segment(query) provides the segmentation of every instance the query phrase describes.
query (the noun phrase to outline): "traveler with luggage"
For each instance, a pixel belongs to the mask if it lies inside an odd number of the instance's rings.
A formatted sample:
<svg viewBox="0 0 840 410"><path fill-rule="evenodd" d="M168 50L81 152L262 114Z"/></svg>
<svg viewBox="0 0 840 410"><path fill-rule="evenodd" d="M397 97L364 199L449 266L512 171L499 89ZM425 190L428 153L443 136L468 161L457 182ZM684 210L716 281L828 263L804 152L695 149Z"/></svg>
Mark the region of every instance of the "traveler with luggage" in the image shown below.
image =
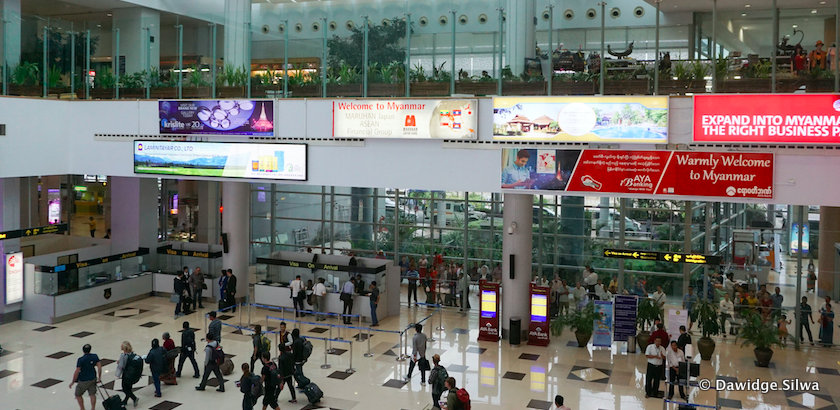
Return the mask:
<svg viewBox="0 0 840 410"><path fill-rule="evenodd" d="M293 377L295 369L293 353L280 348L280 356L278 359L278 364L279 372L282 378L283 384L289 389L292 399L288 401L291 403L297 403Z"/></svg>
<svg viewBox="0 0 840 410"><path fill-rule="evenodd" d="M444 367L440 363L440 356L436 353L433 357L433 361L434 367L429 374L428 381L432 388L433 408L436 409L440 409L439 404L440 398L444 390L446 390L445 382L448 377L448 373Z"/></svg>
<svg viewBox="0 0 840 410"><path fill-rule="evenodd" d="M137 396L133 394L133 385L138 381L141 376L143 367L143 359L138 355L133 352L132 345L127 340L121 343L121 354L117 364L116 377L121 379L122 390L126 397L121 402L122 406L126 405L129 399L133 400L134 407L137 407L139 400Z"/></svg>
<svg viewBox="0 0 840 410"><path fill-rule="evenodd" d="M292 300L295 311L295 317L299 317L303 316L302 310L303 312L305 310L304 305L305 292L303 288L303 284L300 275L297 275L294 280L291 281L289 286Z"/></svg>
<svg viewBox="0 0 840 410"><path fill-rule="evenodd" d="M160 345L159 340L155 338L151 343L151 349L146 356L145 361L149 366L152 378L155 388L155 397L161 397L161 374L165 372L166 365L165 360L165 350Z"/></svg>
<svg viewBox="0 0 840 410"><path fill-rule="evenodd" d="M270 408L275 410L279 410L278 398L282 385L282 378L276 364L270 360L270 352L262 352L260 359L263 365L261 372L261 380L264 384L263 410Z"/></svg>
<svg viewBox="0 0 840 410"><path fill-rule="evenodd" d="M196 348L195 335L194 331L190 327L189 321L183 322L183 327L181 339L181 347L179 363L176 373L176 377L180 377L185 360L189 359L192 364L194 371L194 378L199 378L199 369L195 357Z"/></svg>
<svg viewBox="0 0 840 410"><path fill-rule="evenodd" d="M448 377L445 382L446 392L446 400L444 404L442 397L441 408L444 410L470 410L471 404L468 392L464 388L459 389L457 388L455 379L452 377Z"/></svg>
<svg viewBox="0 0 840 410"><path fill-rule="evenodd" d="M408 373L405 380L409 381L416 364L421 373L421 385L425 385L426 379L426 371L431 369L430 368L428 361L425 357L427 340L426 335L422 331L423 325L418 323L414 325L416 333L413 337L412 342L412 355Z"/></svg>
<svg viewBox="0 0 840 410"><path fill-rule="evenodd" d="M254 333L252 337L253 352L251 357L250 366L254 370L254 365L259 359L262 355L263 352L270 352L271 344L271 340L263 334L261 325L257 323L254 327Z"/></svg>
<svg viewBox="0 0 840 410"><path fill-rule="evenodd" d="M292 344L293 342L291 334L287 330L287 326L285 322L281 322L279 326L278 332L279 336L278 349L288 352L292 352Z"/></svg>
<svg viewBox="0 0 840 410"><path fill-rule="evenodd" d="M90 353L92 348L90 344L83 345L83 356L78 359L75 372L71 380L70 386L71 390L76 383L74 395L81 410L85 410L84 402L82 397L86 391L90 397L91 409L95 410L96 398L96 384L101 381L101 365L99 357L95 354Z"/></svg>
<svg viewBox="0 0 840 410"><path fill-rule="evenodd" d="M307 342L304 338L300 336L300 329L294 328L291 334L293 342L292 345L292 353L294 361L294 377L297 382L297 387L302 389L311 382L303 373L303 365L307 360L305 344ZM312 353L310 349L308 353Z"/></svg>
<svg viewBox="0 0 840 410"><path fill-rule="evenodd" d="M207 344L204 350L205 354L204 365L204 372L202 380L199 386L196 386L196 390L200 391L204 391L207 384L208 379L211 372L216 376L219 386L216 390L219 392L224 392L224 381L220 366L224 362L225 358L224 353L218 341L216 341L212 333L208 333L206 336Z"/></svg>
<svg viewBox="0 0 840 410"><path fill-rule="evenodd" d="M258 397L262 395L263 391L260 377L251 373L250 367L247 363L243 363L241 367L243 374L239 382L240 390L243 394L242 406L243 410L252 410L257 401Z"/></svg>
<svg viewBox="0 0 840 410"><path fill-rule="evenodd" d="M221 320L217 319L217 315L216 311L211 311L208 315L211 321L208 327L208 332L213 335L213 340L221 344L221 330L222 324Z"/></svg>

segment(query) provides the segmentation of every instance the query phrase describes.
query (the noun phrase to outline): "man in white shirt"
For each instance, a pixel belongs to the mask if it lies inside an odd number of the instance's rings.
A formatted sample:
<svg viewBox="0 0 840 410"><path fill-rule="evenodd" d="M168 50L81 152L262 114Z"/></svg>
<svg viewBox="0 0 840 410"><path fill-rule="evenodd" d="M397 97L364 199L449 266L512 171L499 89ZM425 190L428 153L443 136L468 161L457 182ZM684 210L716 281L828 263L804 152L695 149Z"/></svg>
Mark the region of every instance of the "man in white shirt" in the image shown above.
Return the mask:
<svg viewBox="0 0 840 410"><path fill-rule="evenodd" d="M657 290L653 294L651 297L656 304L660 309L663 309L666 298L666 296L663 291L661 286L657 286Z"/></svg>
<svg viewBox="0 0 840 410"><path fill-rule="evenodd" d="M558 289L558 296L559 306L558 315L565 314L569 308L569 304L570 290L565 280L561 280L561 283Z"/></svg>
<svg viewBox="0 0 840 410"><path fill-rule="evenodd" d="M594 293L598 300L604 300L606 299L605 290L603 285L602 280L599 279L596 284L594 288Z"/></svg>
<svg viewBox="0 0 840 410"><path fill-rule="evenodd" d="M304 298L301 291L303 286L300 275L297 275L295 279L290 282L291 296L295 310L295 316L298 317L302 316L302 311L305 310L303 303Z"/></svg>
<svg viewBox="0 0 840 410"><path fill-rule="evenodd" d="M725 339L727 335L725 329L726 320L730 320L730 334L733 334L732 329L732 322L731 322L734 312L734 303L730 299L729 293L725 293L724 298L719 302L720 308L720 317L721 333Z"/></svg>
<svg viewBox="0 0 840 410"><path fill-rule="evenodd" d="M577 282L575 288L572 293L574 298L575 308L578 310L581 310L587 291L582 287L580 282Z"/></svg>
<svg viewBox="0 0 840 410"><path fill-rule="evenodd" d="M598 279L598 275L594 272L590 266L586 266L584 272L584 282L585 286L589 292L594 292L594 287Z"/></svg>
<svg viewBox="0 0 840 410"><path fill-rule="evenodd" d="M678 348L677 341L671 341L670 346L665 355L668 372L669 387L668 394L668 399L671 400L674 394L674 385L679 383L679 363L687 361L685 359L684 352ZM683 385L679 384L679 389L680 395L683 400L687 400Z"/></svg>
<svg viewBox="0 0 840 410"><path fill-rule="evenodd" d="M662 377L663 369L663 360L665 356L665 350L661 345L661 339L658 337L654 339L654 343L647 346L645 353L648 362L646 372L645 393L645 397L658 397L659 389L659 384Z"/></svg>
<svg viewBox="0 0 840 410"><path fill-rule="evenodd" d="M316 284L313 289L313 301L315 302L315 306L313 307L316 312L323 312L326 305L325 300L326 291L325 280L324 278L320 278ZM321 321L325 320L324 315L320 314L316 314L316 320Z"/></svg>

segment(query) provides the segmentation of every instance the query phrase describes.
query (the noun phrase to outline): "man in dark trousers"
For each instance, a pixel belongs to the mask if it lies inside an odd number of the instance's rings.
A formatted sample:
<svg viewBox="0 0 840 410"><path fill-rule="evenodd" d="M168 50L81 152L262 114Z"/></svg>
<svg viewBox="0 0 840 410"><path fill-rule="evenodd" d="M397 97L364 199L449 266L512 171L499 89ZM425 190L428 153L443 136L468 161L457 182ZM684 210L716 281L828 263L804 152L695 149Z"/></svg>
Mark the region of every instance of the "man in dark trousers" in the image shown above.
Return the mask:
<svg viewBox="0 0 840 410"><path fill-rule="evenodd" d="M221 320L217 319L217 315L216 311L211 311L208 315L211 321L208 327L208 333L213 334L213 340L217 341L217 342L221 343L221 329L222 325Z"/></svg>
<svg viewBox="0 0 840 410"><path fill-rule="evenodd" d="M302 388L306 386L301 383L302 376L304 376L303 371L303 364L307 361L304 357L304 339L300 335L300 329L294 328L291 334L293 339L292 346L292 351L295 369L295 379L297 380L298 388Z"/></svg>
<svg viewBox="0 0 840 410"><path fill-rule="evenodd" d="M183 327L181 339L181 348L178 369L177 367L176 377L181 377L184 362L189 359L194 369L194 378L199 378L199 369L195 357L196 346L195 337L195 332L191 329L188 321L183 322Z"/></svg>
<svg viewBox="0 0 840 410"><path fill-rule="evenodd" d="M278 398L280 390L278 384L278 380L275 380L275 378L279 379L279 371L275 363L270 360L270 352L262 352L260 359L263 365L261 373L261 380L264 384L263 410L270 408L275 410L279 410Z"/></svg>
<svg viewBox="0 0 840 410"><path fill-rule="evenodd" d="M195 268L189 278L189 284L192 289L193 301L193 310L197 310L199 308L203 308L202 296L204 283L204 276L202 272L200 267L195 267Z"/></svg>
<svg viewBox="0 0 840 410"><path fill-rule="evenodd" d="M658 397L659 393L659 384L663 374L663 360L665 357L665 351L661 344L662 340L658 337L656 337L653 344L649 344L646 349L645 354L647 361L647 366L645 378L645 397Z"/></svg>
<svg viewBox="0 0 840 410"><path fill-rule="evenodd" d="M219 342L215 340L212 333L208 333L206 336L207 344L204 350L205 354L204 365L204 372L202 380L199 386L196 386L196 390L200 391L204 391L211 371L216 376L219 386L216 390L220 392L224 392L224 381L222 373L218 364L213 359L213 352L219 344Z"/></svg>
<svg viewBox="0 0 840 410"><path fill-rule="evenodd" d="M297 403L295 389L293 380L294 370L294 361L293 354L281 348L280 350L280 356L278 359L278 364L279 372L282 377L284 382L291 394L292 399L288 401L291 403Z"/></svg>
<svg viewBox="0 0 840 410"><path fill-rule="evenodd" d="M355 291L355 278L351 276L350 278L344 285L341 292L340 298L344 305L343 310L343 315L351 315L353 306L353 295ZM342 318L344 324L351 324L351 318L348 316L343 316Z"/></svg>
<svg viewBox="0 0 840 410"><path fill-rule="evenodd" d="M175 308L175 318L182 316L182 307L186 312L188 308L185 303L187 295L187 286L186 281L184 276L184 272L179 272L174 281L173 286L174 290L174 294L178 296L178 301Z"/></svg>
<svg viewBox="0 0 840 410"><path fill-rule="evenodd" d="M692 343L691 336L688 334L685 326L681 325L679 328L680 334L676 342L679 349L685 353L685 346Z"/></svg>
<svg viewBox="0 0 840 410"><path fill-rule="evenodd" d="M227 269L227 273L228 279L226 287L225 298L227 302L225 307L235 306L231 309L232 313L236 311L236 303L237 281L237 277L233 274L232 269Z"/></svg>

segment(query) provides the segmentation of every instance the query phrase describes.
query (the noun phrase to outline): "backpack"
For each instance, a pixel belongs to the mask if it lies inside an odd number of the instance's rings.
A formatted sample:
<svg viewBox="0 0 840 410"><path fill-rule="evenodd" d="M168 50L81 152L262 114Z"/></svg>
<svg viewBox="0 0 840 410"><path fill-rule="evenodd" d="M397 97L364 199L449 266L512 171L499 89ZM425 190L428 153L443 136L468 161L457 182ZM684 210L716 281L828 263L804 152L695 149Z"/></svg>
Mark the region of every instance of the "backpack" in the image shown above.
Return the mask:
<svg viewBox="0 0 840 410"><path fill-rule="evenodd" d="M261 352L271 352L271 340L267 337L263 335L261 336L260 337L260 341L258 350Z"/></svg>
<svg viewBox="0 0 840 410"><path fill-rule="evenodd" d="M311 355L313 350L313 346L311 342L307 339L303 337L303 350L302 355L304 360L308 360L308 359Z"/></svg>
<svg viewBox="0 0 840 410"><path fill-rule="evenodd" d="M471 405L469 393L463 388L461 388L457 390L457 396L458 400L462 403L463 407L464 410L469 410L471 409Z"/></svg>
<svg viewBox="0 0 840 410"><path fill-rule="evenodd" d="M123 379L127 381L130 384L134 384L138 382L141 376L142 371L143 367L143 359L138 355L134 353L130 353L127 358L125 366L123 372Z"/></svg>
<svg viewBox="0 0 840 410"><path fill-rule="evenodd" d="M263 395L264 391L263 390L263 386L261 382L260 377L253 374L250 378L251 384L250 393L252 398L256 400L258 398Z"/></svg>
<svg viewBox="0 0 840 410"><path fill-rule="evenodd" d="M269 367L269 374L265 381L267 388L276 388L281 387L282 383L282 378L280 377L277 365L273 362L269 362L265 365Z"/></svg>
<svg viewBox="0 0 840 410"><path fill-rule="evenodd" d="M217 366L221 366L225 361L225 354L223 350L221 345L217 345L213 350L212 352L211 359Z"/></svg>
<svg viewBox="0 0 840 410"><path fill-rule="evenodd" d="M445 382L448 377L448 373L443 366L432 369L435 375L435 382L434 386L438 391L442 391L446 390L445 386ZM431 373L430 376L431 379Z"/></svg>

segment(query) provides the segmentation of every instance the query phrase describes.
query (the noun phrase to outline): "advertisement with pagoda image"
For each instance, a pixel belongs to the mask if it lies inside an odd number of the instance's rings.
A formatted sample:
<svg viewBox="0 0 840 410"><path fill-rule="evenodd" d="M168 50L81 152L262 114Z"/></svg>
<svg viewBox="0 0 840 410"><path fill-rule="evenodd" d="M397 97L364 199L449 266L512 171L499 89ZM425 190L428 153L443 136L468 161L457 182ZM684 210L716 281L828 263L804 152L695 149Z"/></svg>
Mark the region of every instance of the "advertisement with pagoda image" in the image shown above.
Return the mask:
<svg viewBox="0 0 840 410"><path fill-rule="evenodd" d="M668 97L658 96L566 96L562 97L494 97L494 140L606 143L658 144L668 143Z"/></svg>
<svg viewBox="0 0 840 410"><path fill-rule="evenodd" d="M159 100L159 134L194 135L232 135L274 137L274 101L267 100Z"/></svg>

